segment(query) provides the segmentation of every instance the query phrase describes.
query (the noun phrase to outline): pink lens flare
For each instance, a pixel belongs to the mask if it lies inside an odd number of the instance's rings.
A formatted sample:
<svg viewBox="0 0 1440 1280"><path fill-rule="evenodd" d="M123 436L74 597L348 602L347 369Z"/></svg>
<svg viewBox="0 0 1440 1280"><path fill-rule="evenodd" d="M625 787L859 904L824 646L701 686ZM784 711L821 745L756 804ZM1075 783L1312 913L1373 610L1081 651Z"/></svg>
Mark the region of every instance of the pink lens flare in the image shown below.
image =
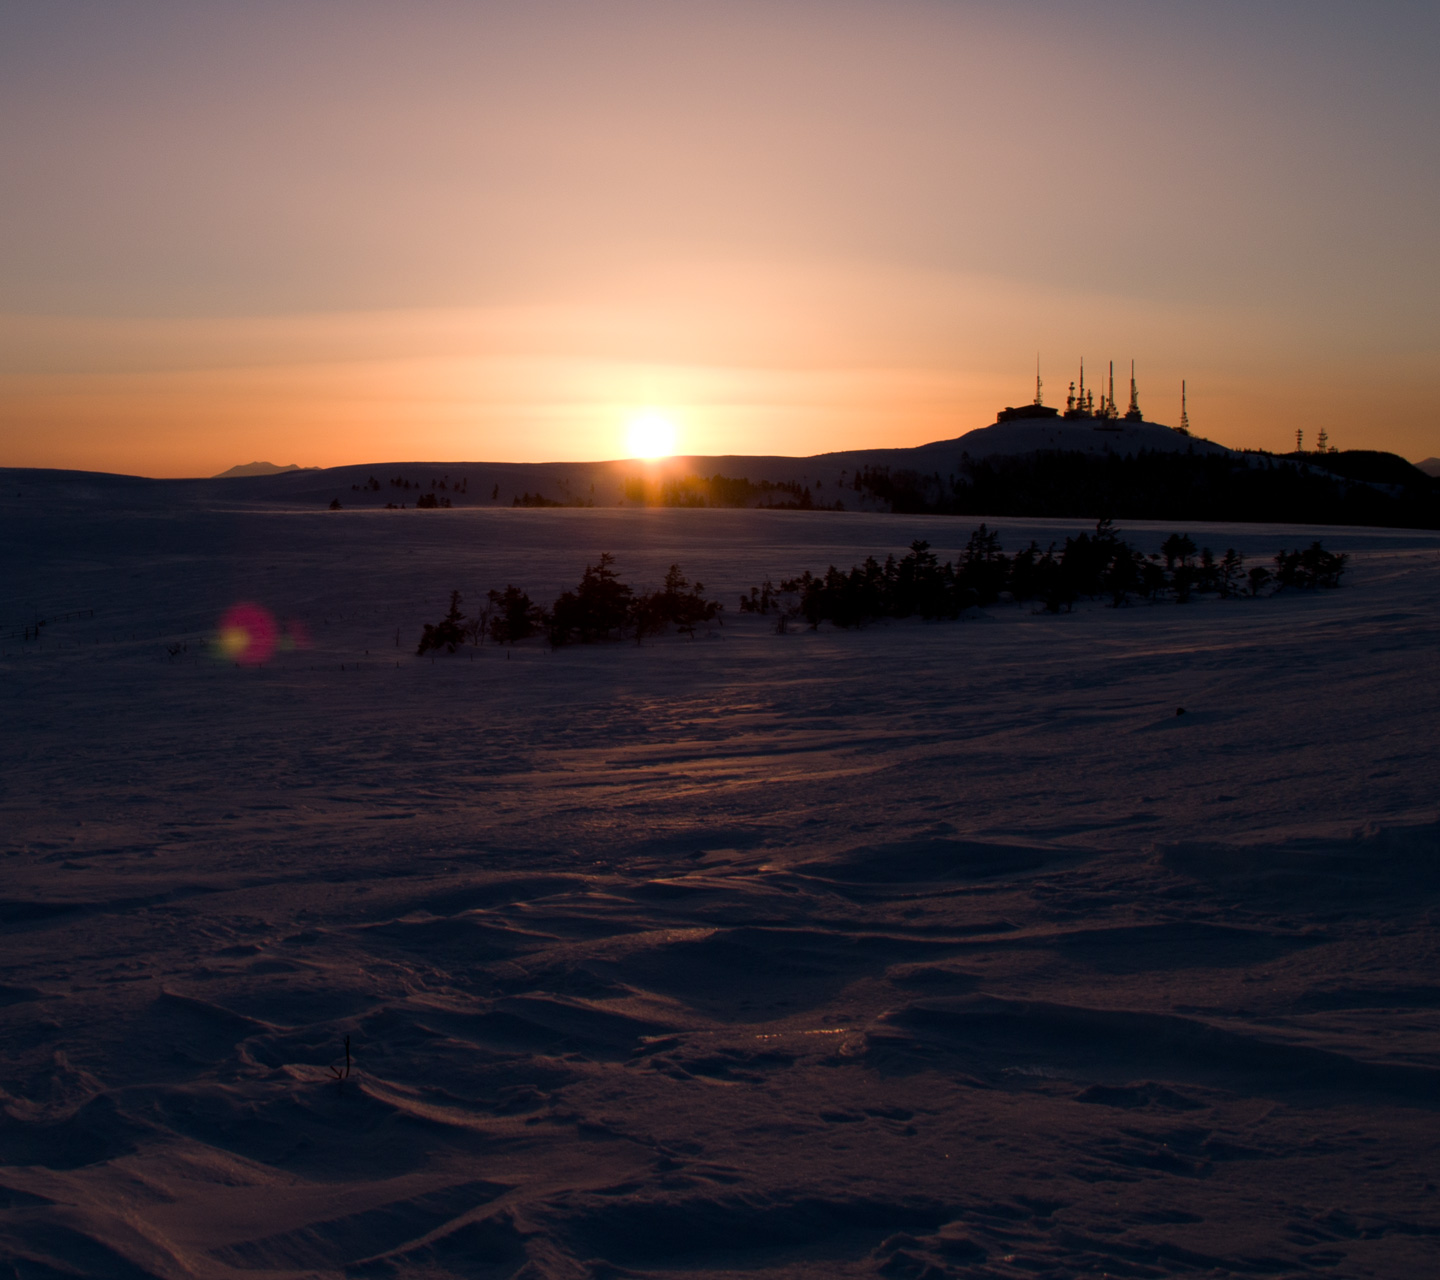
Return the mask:
<svg viewBox="0 0 1440 1280"><path fill-rule="evenodd" d="M226 658L242 665L257 665L269 659L277 651L278 631L274 617L258 604L246 602L233 605L220 619L217 641L220 653Z"/></svg>

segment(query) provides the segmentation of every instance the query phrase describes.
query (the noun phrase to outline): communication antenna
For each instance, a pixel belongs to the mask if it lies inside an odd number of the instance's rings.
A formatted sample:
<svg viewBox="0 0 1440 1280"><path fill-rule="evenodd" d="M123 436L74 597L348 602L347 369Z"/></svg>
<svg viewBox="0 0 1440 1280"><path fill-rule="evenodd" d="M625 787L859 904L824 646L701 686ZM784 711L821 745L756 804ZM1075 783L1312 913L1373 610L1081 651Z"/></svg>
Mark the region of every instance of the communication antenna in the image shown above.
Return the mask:
<svg viewBox="0 0 1440 1280"><path fill-rule="evenodd" d="M1188 417L1187 405L1186 386L1185 380L1182 379L1182 410L1179 429L1182 433L1189 434L1190 429L1190 425Z"/></svg>
<svg viewBox="0 0 1440 1280"><path fill-rule="evenodd" d="M1084 365L1082 356L1080 363L1079 395L1078 400L1078 406L1082 415L1086 412L1086 395L1084 381Z"/></svg>
<svg viewBox="0 0 1440 1280"><path fill-rule="evenodd" d="M1043 405L1043 384L1040 372L1040 356L1037 352L1036 377L1036 390L1035 394L1034 405L1038 407Z"/></svg>
<svg viewBox="0 0 1440 1280"><path fill-rule="evenodd" d="M1138 421L1142 420L1142 415L1138 405L1138 399L1135 375L1135 363L1132 358L1132 365L1130 381L1130 398L1128 410L1125 416L1127 420Z"/></svg>

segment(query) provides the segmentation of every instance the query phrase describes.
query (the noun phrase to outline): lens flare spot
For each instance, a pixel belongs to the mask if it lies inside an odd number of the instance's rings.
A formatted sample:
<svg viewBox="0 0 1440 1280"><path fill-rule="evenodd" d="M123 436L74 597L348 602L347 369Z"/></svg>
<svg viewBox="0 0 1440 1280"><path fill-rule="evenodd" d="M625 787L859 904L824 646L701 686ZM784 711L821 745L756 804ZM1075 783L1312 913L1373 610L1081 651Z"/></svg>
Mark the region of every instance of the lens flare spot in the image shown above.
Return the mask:
<svg viewBox="0 0 1440 1280"><path fill-rule="evenodd" d="M257 665L267 660L275 653L278 642L278 631L274 617L261 606L251 603L240 603L227 610L220 620L216 637L216 647L220 657L244 665Z"/></svg>

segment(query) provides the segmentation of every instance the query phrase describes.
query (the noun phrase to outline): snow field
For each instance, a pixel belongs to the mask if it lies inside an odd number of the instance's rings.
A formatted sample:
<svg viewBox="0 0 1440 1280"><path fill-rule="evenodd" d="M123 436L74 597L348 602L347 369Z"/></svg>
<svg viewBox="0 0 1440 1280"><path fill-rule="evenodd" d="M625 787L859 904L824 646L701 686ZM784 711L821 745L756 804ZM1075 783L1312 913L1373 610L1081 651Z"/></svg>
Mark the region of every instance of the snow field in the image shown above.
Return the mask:
<svg viewBox="0 0 1440 1280"><path fill-rule="evenodd" d="M1353 557L1341 591L1043 615L1004 605L959 621L783 635L734 609L734 596L763 580L900 551L919 536L953 559L973 522L826 513L580 510L326 513L62 504L2 508L5 637L31 619L94 611L0 645L3 698L0 1253L21 1276L785 1276L1125 1274L1422 1275L1433 1250L1440 990L1433 966L1440 878L1434 758L1440 709L1440 535L1402 531L1179 527L1199 543L1260 559L1317 537ZM470 600L512 581L549 600L604 550L634 586L654 586L673 561L728 605L712 635L551 651L538 644L417 660L413 646L456 587ZM224 609L259 602L310 640L257 669L217 661L206 643ZM1062 539L1079 524L1001 521L1005 549ZM351 1080L330 1077L348 1034L356 1051ZM1148 551L1172 528L1123 528Z"/></svg>

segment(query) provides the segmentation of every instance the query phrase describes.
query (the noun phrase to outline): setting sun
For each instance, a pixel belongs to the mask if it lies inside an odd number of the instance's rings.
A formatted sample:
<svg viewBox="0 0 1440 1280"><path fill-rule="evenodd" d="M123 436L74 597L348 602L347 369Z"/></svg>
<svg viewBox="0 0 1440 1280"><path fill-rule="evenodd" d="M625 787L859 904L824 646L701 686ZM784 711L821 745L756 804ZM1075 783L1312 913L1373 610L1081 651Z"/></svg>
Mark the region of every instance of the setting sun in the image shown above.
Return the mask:
<svg viewBox="0 0 1440 1280"><path fill-rule="evenodd" d="M670 456L674 452L676 440L676 427L669 419L654 411L647 411L631 419L628 424L626 438L629 455L637 458L656 459Z"/></svg>

